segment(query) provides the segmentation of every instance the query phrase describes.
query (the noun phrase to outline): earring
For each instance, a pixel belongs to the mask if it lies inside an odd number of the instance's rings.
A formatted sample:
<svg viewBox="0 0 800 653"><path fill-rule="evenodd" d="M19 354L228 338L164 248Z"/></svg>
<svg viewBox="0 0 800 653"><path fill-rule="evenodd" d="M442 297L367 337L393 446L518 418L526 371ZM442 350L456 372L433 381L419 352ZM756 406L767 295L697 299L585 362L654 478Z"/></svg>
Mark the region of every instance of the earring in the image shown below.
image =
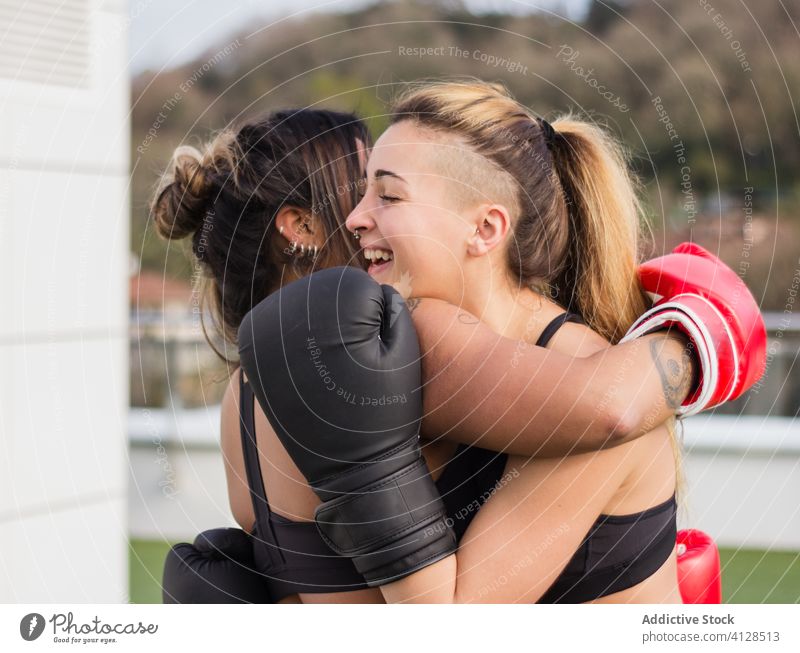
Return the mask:
<svg viewBox="0 0 800 653"><path fill-rule="evenodd" d="M291 246L284 250L285 253L290 256L298 255L300 257L306 257L312 260L316 260L319 250L319 246L315 245L306 245L302 243L299 244L295 241L291 241Z"/></svg>

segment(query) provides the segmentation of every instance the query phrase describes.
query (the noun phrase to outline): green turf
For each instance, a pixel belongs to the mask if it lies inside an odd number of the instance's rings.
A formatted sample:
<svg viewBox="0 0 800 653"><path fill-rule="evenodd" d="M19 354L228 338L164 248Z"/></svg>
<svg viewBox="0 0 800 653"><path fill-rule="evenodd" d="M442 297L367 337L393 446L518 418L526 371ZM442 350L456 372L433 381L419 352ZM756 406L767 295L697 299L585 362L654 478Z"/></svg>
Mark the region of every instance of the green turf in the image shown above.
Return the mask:
<svg viewBox="0 0 800 653"><path fill-rule="evenodd" d="M754 550L721 549L720 554L722 567L723 587L723 603L800 603L800 552L769 552Z"/></svg>
<svg viewBox="0 0 800 653"><path fill-rule="evenodd" d="M723 572L723 602L728 603L800 603L800 553L770 552L747 550L721 549L720 553ZM162 603L161 584L164 560L171 542L134 540L130 544L129 566L130 570L130 603Z"/></svg>
<svg viewBox="0 0 800 653"><path fill-rule="evenodd" d="M129 542L130 603L162 603L161 585L164 561L167 553L172 543L163 541L138 540L134 539Z"/></svg>

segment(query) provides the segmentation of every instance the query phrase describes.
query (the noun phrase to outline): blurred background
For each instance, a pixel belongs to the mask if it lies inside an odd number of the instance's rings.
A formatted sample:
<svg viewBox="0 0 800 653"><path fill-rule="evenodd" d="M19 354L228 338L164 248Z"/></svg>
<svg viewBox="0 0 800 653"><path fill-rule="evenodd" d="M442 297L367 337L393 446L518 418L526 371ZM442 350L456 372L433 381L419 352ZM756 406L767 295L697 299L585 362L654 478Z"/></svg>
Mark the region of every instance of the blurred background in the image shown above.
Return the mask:
<svg viewBox="0 0 800 653"><path fill-rule="evenodd" d="M680 525L709 531L722 547L724 600L731 602L800 602L800 426L796 420L800 406L800 322L794 309L800 282L800 49L800 5L796 2L741 3L737 0L641 0L325 2L317 0L246 2L72 0L0 4L0 113L7 128L0 133L0 246L6 247L5 270L11 311L2 335L4 403L0 419L7 460L0 519L0 546L40 568L36 579L3 556L0 601L46 600L160 602L161 569L168 544L191 539L203 529L232 524L219 444L219 405L228 372L206 342L199 324L199 275L185 250L156 237L147 204L173 149L180 144L198 145L228 123L274 108L310 105L353 110L365 117L375 137L385 128L387 104L404 83L424 77L462 74L505 83L517 98L549 118L568 110L584 113L607 126L630 147L647 201L654 256L689 238L718 254L744 280L762 306L770 337L767 374L739 401L684 422L687 492ZM42 562L34 542L55 527L61 549L50 566ZM42 391L62 406L50 423L40 415ZM44 380L32 373L34 354L50 372ZM27 308L33 295L47 297L46 307ZM54 243L42 243L43 228L59 234Z"/></svg>

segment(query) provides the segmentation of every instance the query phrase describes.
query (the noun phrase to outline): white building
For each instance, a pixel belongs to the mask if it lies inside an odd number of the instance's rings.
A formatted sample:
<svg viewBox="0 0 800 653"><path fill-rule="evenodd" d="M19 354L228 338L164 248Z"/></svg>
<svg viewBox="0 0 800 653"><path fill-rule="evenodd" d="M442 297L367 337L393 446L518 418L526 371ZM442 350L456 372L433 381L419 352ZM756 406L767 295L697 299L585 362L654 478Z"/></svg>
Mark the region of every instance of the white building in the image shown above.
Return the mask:
<svg viewBox="0 0 800 653"><path fill-rule="evenodd" d="M64 0L59 2L0 0L0 235L0 558L0 602L124 602L128 601L126 431L128 383L127 279L129 263L129 77L127 67L127 3L123 0Z"/></svg>

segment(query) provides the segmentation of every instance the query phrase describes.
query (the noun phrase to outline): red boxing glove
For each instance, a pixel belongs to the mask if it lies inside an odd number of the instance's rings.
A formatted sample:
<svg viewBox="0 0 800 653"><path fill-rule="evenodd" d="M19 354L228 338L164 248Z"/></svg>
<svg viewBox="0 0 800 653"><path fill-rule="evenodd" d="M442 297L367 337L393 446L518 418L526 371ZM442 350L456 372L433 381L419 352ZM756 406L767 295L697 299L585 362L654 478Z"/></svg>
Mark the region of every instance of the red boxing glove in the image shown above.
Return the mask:
<svg viewBox="0 0 800 653"><path fill-rule="evenodd" d="M677 559L679 590L684 604L718 604L722 602L720 561L717 546L709 535L698 529L680 530L677 534L677 542L678 552Z"/></svg>
<svg viewBox="0 0 800 653"><path fill-rule="evenodd" d="M700 372L698 386L677 411L678 416L689 416L739 397L759 379L765 370L767 337L764 323L757 302L740 278L718 258L700 246L692 243L682 243L672 253L644 263L639 267L639 279L644 290L655 296L655 305L635 322L621 342L627 341L665 327L676 326L688 336L694 347Z"/></svg>

